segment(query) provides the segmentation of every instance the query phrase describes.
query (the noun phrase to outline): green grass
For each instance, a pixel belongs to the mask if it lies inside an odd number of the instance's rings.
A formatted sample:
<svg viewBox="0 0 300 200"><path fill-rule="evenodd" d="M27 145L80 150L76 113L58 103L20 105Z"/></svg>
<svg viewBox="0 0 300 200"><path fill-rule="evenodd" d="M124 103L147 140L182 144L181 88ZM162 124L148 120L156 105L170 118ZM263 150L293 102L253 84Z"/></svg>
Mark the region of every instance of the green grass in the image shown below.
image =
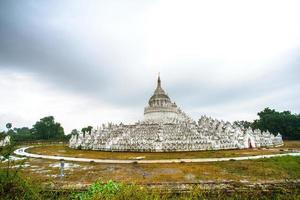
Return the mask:
<svg viewBox="0 0 300 200"><path fill-rule="evenodd" d="M295 181L300 179L300 157L285 156L272 158L253 160L234 161L210 163L182 163L160 164L106 164L70 162L79 166L79 167L64 170L66 175L64 179L60 179L57 175L59 174L59 169L50 166L60 161L29 158L23 161L17 161L11 164L14 166L25 164L19 169L13 167L11 171L18 169L17 178L6 178L2 176L0 178L1 183L0 196L9 199L18 199L8 195L19 195L20 199L24 197L37 195L35 199L133 199L239 199L299 199L299 188L291 188L289 184L274 188L270 191L266 191L261 188L243 189L243 185L240 181L247 181L251 184L260 184L290 181ZM190 192L186 194L178 194L173 191L166 193L156 189L140 186L146 184L171 183L187 183L212 182L220 186L227 181L232 181L237 184L227 190L217 188L210 190L205 190L201 187L197 186ZM42 146L38 150L44 151L57 150L55 153L60 152L64 146L60 145L54 145L49 148ZM299 148L299 141L295 142L287 142L285 147L275 148L278 152L281 149ZM213 152L193 152L198 155L207 156ZM76 188L80 188L90 185L87 192L78 191ZM0 171L7 167L7 163L0 163ZM55 193L44 188L57 188ZM232 151L218 151L219 155ZM244 153L249 153L249 150L240 150ZM273 151L272 149L260 150L263 151ZM108 188L116 188L116 192ZM95 151L90 151L94 153L102 153ZM69 153L74 153L71 148ZM68 189L74 188L73 192Z"/></svg>
<svg viewBox="0 0 300 200"><path fill-rule="evenodd" d="M300 141L285 141L285 146L281 147L273 148L252 149L232 150L205 151L189 152L178 152L162 153L158 152L154 153L132 152L107 152L103 151L83 150L79 150L70 148L66 145L60 144L53 145L42 144L44 145L34 147L27 150L28 152L38 154L53 155L57 156L76 157L92 158L103 159L134 159L137 157L142 157L146 160L155 159L170 159L193 158L211 158L228 157L249 156L265 154L270 154L283 153L289 149L300 149Z"/></svg>
<svg viewBox="0 0 300 200"><path fill-rule="evenodd" d="M58 176L59 172L59 168L52 167L51 165L60 163L58 161L43 159L35 159L31 158L26 160L24 167L20 169L20 173L36 182L38 182L42 185L61 185L61 187L69 187L80 184L79 187L90 184L100 179L104 181L112 180L117 182L143 184L154 183L171 183L176 182L180 183L191 182L208 181L221 182L231 180L235 181L246 180L253 182L292 180L300 179L300 157L284 156L282 157L254 160L234 161L210 163L182 163L160 164L106 164L70 162L77 165L77 167L65 169L65 177L62 181ZM0 163L0 168L6 168L6 163ZM19 165L18 161L13 165Z"/></svg>
<svg viewBox="0 0 300 200"><path fill-rule="evenodd" d="M194 186L185 192L178 192L178 190L168 189L167 190L163 189L152 188L134 184L125 184L112 181L104 182L99 180L90 185L85 191L75 190L69 190L59 189L55 191L48 188L43 188L35 183L32 182L21 176L16 175L8 177L0 171L0 197L4 200L18 199L33 200L47 199L74 200L125 200L129 199L140 200L192 200L196 199L229 200L248 199L252 200L263 199L279 199L277 200L286 199L295 200L300 198L300 191L297 185L286 185L267 187L268 188L256 186L248 188L241 184L234 183L228 188L215 188L205 189L197 185Z"/></svg>
<svg viewBox="0 0 300 200"><path fill-rule="evenodd" d="M300 157L285 156L273 158L254 160L236 161L212 163L187 163L165 164L108 164L86 163L73 163L81 166L70 170L66 170L66 177L62 180L56 176L59 172L59 168L53 168L48 165L57 163L57 161L38 159L28 159L24 161L24 166L19 169L13 168L10 170L11 174L9 178L5 177L4 169L6 168L6 163L0 163L0 193L1 199L81 199L87 200L91 199L148 199L179 200L183 199L187 200L192 199L299 199L300 195L299 188L291 183L285 181L300 180ZM191 189L191 192L178 194L176 191L171 190L167 193L161 189L147 187L140 184L159 183L185 183L190 181L185 178L188 174L192 174L195 179L194 182L205 181L213 181L217 187L213 189L205 189L198 185ZM277 187L267 189L258 187L253 187L247 188L239 180L248 180L250 184L258 183L263 184L268 183L272 184L280 181L284 184ZM87 190L83 192L76 189L70 190L70 188L74 188L79 183L84 185L92 184ZM224 182L229 180L235 181L230 187L226 189L219 188ZM47 173L40 173L31 169L47 170ZM46 188L56 188L55 192ZM18 160L14 165L21 164ZM149 174L144 178L143 173ZM32 165L26 168L26 164Z"/></svg>
<svg viewBox="0 0 300 200"><path fill-rule="evenodd" d="M1 199L22 199L26 200L35 199L42 199L40 198L39 197L39 188L34 185L33 183L26 179L22 178L16 171L12 170L11 169L9 174L4 170L0 170L0 195Z"/></svg>
<svg viewBox="0 0 300 200"><path fill-rule="evenodd" d="M253 161L244 161L236 162L236 161L225 163L215 163L224 169L231 174L243 177L249 180L276 180L293 179L295 180L300 178L300 157L286 156L278 157L265 159L261 159Z"/></svg>
<svg viewBox="0 0 300 200"><path fill-rule="evenodd" d="M299 171L300 163L300 157L285 156L283 157L276 157L266 160L262 161L268 163L271 165L278 167L278 169L285 172L292 178L300 178L300 169Z"/></svg>
<svg viewBox="0 0 300 200"><path fill-rule="evenodd" d="M155 190L143 187L136 185L126 185L110 181L106 183L99 181L94 183L90 186L86 192L79 193L74 195L73 198L83 200L112 200L126 199L145 200L160 199L167 200L171 199L178 200L206 199L218 199L216 200L225 199L289 199L299 199L299 189L295 187L290 189L280 187L273 190L265 191L258 187L245 191L246 190L238 191L243 186L239 185L237 186L234 191L225 189L205 190L197 186L193 187L190 192L184 193L177 193L173 191L165 192L159 190Z"/></svg>

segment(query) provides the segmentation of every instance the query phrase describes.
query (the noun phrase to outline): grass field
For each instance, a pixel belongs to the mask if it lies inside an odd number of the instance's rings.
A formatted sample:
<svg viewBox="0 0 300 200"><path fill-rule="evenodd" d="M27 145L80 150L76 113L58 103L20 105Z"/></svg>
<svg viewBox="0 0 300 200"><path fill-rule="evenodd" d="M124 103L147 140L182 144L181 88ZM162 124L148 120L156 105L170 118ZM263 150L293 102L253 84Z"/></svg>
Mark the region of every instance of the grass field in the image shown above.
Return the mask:
<svg viewBox="0 0 300 200"><path fill-rule="evenodd" d="M28 149L27 151L31 153L47 155L61 156L78 157L104 159L135 159L138 157L148 160L151 159L170 159L193 158L209 158L230 157L247 156L251 156L265 154L269 154L284 153L290 149L300 149L300 141L285 141L285 145L281 147L273 148L248 149L236 150L227 150L209 151L187 152L180 152L162 153L158 152L154 153L125 152L107 152L101 151L83 150L79 150L70 148L66 145L61 144L51 145L46 144Z"/></svg>
<svg viewBox="0 0 300 200"><path fill-rule="evenodd" d="M20 167L20 173L36 182L49 185L62 185L62 187L72 186L73 187L87 185L100 179L104 181L112 180L117 182L142 184L155 183L194 183L206 181L220 182L225 181L243 181L256 182L288 180L300 180L300 157L283 156L285 157L280 157L265 159L208 163L183 163L161 164L109 164L65 162L65 176L62 180L59 176L60 170L59 165L59 161L52 160L27 158L22 161L18 161L13 164L15 170ZM144 152L145 159L152 159L162 157L162 159L171 158L215 157L264 154L285 151L289 149L300 149L300 141L285 142L285 147L267 149L249 150L235 150L200 152L157 153L150 153L147 156ZM72 156L76 155L80 157L108 158L115 153L119 159L141 156L141 153L120 153L74 150L62 145L45 145L30 149L31 152L43 154ZM0 163L0 168L5 168L5 163Z"/></svg>
<svg viewBox="0 0 300 200"><path fill-rule="evenodd" d="M65 176L62 180L59 176L60 170L58 161L39 159L26 159L20 169L21 173L34 181L44 184L51 184L74 185L72 186L89 184L100 179L104 181L113 180L118 182L143 184L148 183L179 183L209 181L219 182L226 181L241 181L260 182L269 181L292 180L300 179L300 157L285 156L281 157L255 160L235 161L212 163L198 163L146 164L109 164L83 163L67 162L65 170ZM13 165L16 170L21 161L20 160ZM5 168L5 163L2 167Z"/></svg>

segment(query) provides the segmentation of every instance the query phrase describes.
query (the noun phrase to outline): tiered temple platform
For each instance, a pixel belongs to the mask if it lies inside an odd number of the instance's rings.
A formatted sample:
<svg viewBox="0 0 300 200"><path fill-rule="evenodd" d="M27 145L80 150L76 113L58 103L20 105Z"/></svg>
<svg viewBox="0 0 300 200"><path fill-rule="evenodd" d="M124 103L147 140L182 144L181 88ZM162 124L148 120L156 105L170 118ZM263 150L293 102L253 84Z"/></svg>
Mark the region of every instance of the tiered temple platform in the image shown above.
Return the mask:
<svg viewBox="0 0 300 200"><path fill-rule="evenodd" d="M229 122L225 122L203 116L197 122L193 120L172 102L161 86L161 80L158 76L157 86L144 111L144 120L131 125L118 124L120 125L112 124L104 125L100 128L87 133L81 133L77 135L72 135L68 145L72 148L108 151L126 151L149 152L163 152L186 151L214 150L225 149L239 149L261 147L279 146L283 144L282 138L279 133L275 136L267 131L266 133L259 130L246 129L243 127L233 125Z"/></svg>

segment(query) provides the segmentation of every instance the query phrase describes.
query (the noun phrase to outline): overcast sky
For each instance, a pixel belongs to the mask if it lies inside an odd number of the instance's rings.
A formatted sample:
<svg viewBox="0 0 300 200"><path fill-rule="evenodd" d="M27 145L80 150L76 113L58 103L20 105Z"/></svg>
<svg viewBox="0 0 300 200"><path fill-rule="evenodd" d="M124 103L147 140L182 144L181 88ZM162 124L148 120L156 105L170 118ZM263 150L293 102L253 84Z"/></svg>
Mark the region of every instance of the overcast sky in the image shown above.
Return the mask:
<svg viewBox="0 0 300 200"><path fill-rule="evenodd" d="M205 114L216 118L230 121L255 119L257 113L266 107L282 110L290 110L294 113L300 113L300 1L280 0L219 1L181 0L154 0L150 1L132 0L89 1L67 0L46 1L32 0L21 1L15 0L0 0L0 129L4 129L7 122L12 122L14 127L31 126L42 117L52 115L61 123L67 132L74 128L80 128L87 125L97 126L107 122L121 122L131 123L143 118L143 109L155 88L158 71L161 75L162 85L173 101L192 117L196 119Z"/></svg>

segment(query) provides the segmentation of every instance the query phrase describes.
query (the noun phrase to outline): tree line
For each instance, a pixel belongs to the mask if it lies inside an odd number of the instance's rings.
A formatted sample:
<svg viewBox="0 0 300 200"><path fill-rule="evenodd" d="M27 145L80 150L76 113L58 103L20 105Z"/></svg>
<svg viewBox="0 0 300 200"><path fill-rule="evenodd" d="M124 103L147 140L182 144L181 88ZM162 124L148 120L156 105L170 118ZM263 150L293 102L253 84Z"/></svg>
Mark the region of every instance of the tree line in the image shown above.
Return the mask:
<svg viewBox="0 0 300 200"><path fill-rule="evenodd" d="M25 127L17 128L12 128L12 123L7 123L6 125L7 131L0 132L0 140L4 138L6 135L10 135L13 140L17 142L28 141L41 140L62 141L68 141L72 134L79 134L80 130L74 129L69 134L65 134L64 129L61 125L60 123L56 122L53 116L48 116L43 118L42 118L33 125L32 128ZM88 127L83 127L81 130L82 133L91 133L91 132L93 128L92 126L86 126Z"/></svg>
<svg viewBox="0 0 300 200"><path fill-rule="evenodd" d="M266 108L257 114L259 118L254 120L253 122L245 121L235 121L234 124L247 128L251 127L253 129L259 129L263 131L267 131L267 130L276 135L279 133L283 135L283 139L289 139L293 140L300 139L300 114L293 114L289 111L280 112L270 108ZM53 116L48 116L43 118L38 121L30 128L26 127L18 128L12 128L12 123L7 123L6 126L8 130L5 132L0 133L0 139L9 133L13 140L19 142L23 141L42 140L63 140L67 141L72 134L79 134L80 131L76 129L73 129L70 134L65 134L64 130L60 123L56 122ZM93 126L88 126L81 129L81 133L91 133Z"/></svg>
<svg viewBox="0 0 300 200"><path fill-rule="evenodd" d="M276 135L279 133L282 135L283 139L288 139L293 140L300 139L300 114L293 114L289 111L285 111L281 112L274 110L276 109L265 108L265 109L257 114L259 118L260 119L256 119L252 122L246 121L239 121L233 122L237 125L241 125L245 127L246 128L250 127L253 129L259 129L263 131L268 131Z"/></svg>
<svg viewBox="0 0 300 200"><path fill-rule="evenodd" d="M41 119L35 123L32 127L32 128L25 127L17 128L12 128L12 124L11 123L7 123L6 125L7 131L2 133L1 135L5 135L9 134L14 141L19 142L23 141L42 140L67 140L69 136L66 136L63 128L60 123L56 122L53 116L48 116Z"/></svg>

